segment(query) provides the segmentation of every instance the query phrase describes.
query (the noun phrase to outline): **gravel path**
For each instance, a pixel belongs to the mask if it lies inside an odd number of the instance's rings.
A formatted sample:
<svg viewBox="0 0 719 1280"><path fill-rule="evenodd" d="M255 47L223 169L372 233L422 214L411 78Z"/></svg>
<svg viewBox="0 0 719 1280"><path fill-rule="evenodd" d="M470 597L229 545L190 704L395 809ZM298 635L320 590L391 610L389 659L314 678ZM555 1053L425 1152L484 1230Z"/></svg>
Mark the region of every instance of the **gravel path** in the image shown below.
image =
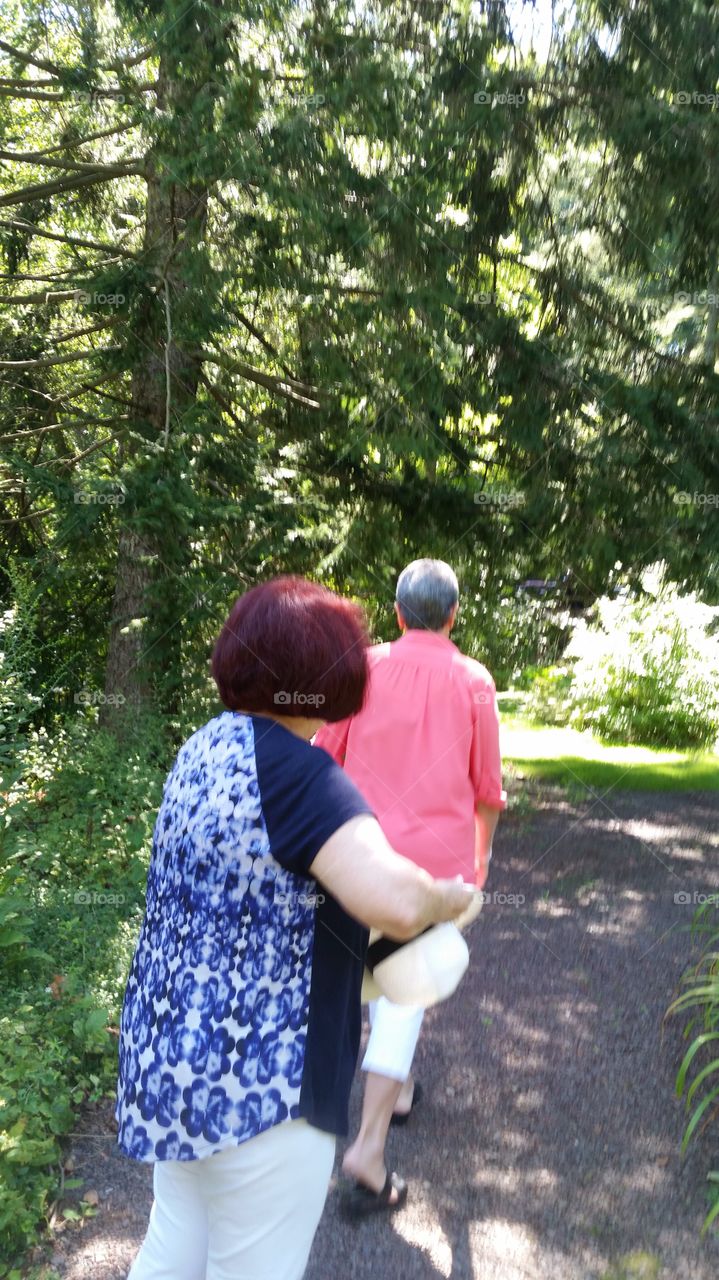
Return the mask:
<svg viewBox="0 0 719 1280"><path fill-rule="evenodd" d="M662 1016L693 950L686 930L695 907L675 901L674 895L710 893L719 887L719 794L660 794L623 792L574 804L561 797L545 798L530 818L508 817L500 827L488 890L520 899L488 903L470 936L473 965L457 997L428 1013L415 1065L426 1095L407 1127L391 1131L391 1163L410 1180L410 1200L401 1214L351 1227L340 1220L331 1190L305 1280L437 1280L715 1280L719 1272L719 1237L700 1241L706 1170L719 1167L719 1141L715 1128L682 1160L679 1150L685 1119L672 1087L684 1045L678 1019L662 1027ZM63 1280L123 1280L145 1229L151 1198L151 1171L116 1154L108 1107L82 1119L86 1135L73 1141L74 1174L99 1195L98 1216L57 1233L53 1263Z"/></svg>

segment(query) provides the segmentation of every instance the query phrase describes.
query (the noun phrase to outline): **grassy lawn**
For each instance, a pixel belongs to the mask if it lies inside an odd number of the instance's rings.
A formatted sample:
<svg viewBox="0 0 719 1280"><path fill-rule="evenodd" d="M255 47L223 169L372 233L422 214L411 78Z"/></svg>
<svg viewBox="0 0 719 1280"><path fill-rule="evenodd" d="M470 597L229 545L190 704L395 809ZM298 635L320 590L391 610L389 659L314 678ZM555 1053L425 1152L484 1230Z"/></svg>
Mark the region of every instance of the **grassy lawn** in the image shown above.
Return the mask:
<svg viewBox="0 0 719 1280"><path fill-rule="evenodd" d="M687 753L651 749L646 747L609 745L601 742L590 733L567 728L535 725L522 716L521 695L507 693L499 695L503 757L515 773L537 779L585 786L603 790L609 788L672 791L693 790L719 790L719 755L712 753Z"/></svg>

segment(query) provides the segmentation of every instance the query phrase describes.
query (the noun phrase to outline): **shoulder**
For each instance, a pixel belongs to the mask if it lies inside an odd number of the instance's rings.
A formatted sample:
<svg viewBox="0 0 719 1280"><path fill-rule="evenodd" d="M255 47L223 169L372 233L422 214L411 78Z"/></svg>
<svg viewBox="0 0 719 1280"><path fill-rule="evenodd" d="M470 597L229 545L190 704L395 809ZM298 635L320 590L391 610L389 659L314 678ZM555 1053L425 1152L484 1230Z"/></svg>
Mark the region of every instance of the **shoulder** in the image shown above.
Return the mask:
<svg viewBox="0 0 719 1280"><path fill-rule="evenodd" d="M393 642L385 642L371 646L367 652L368 661L370 668L382 663L392 656Z"/></svg>
<svg viewBox="0 0 719 1280"><path fill-rule="evenodd" d="M464 654L457 648L454 657L454 664L468 684L473 688L480 688L495 692L495 682L488 669L478 661Z"/></svg>

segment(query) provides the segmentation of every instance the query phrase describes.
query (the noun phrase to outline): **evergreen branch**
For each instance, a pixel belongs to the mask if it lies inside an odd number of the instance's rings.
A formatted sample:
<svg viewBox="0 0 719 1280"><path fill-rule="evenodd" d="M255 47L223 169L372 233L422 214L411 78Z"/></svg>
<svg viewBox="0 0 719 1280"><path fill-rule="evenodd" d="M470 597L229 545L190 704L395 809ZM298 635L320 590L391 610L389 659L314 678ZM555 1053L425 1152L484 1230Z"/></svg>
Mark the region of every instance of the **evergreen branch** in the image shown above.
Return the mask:
<svg viewBox="0 0 719 1280"><path fill-rule="evenodd" d="M282 380L262 372L245 363L218 353L210 353L203 351L194 352L206 362L238 375L272 392L292 401L317 409L321 407L320 401L314 397L320 394L317 388L298 383L293 380Z"/></svg>
<svg viewBox="0 0 719 1280"><path fill-rule="evenodd" d="M54 94L40 91L19 90L0 86L0 97L6 97L55 102L61 102L65 100L65 95L58 93Z"/></svg>
<svg viewBox="0 0 719 1280"><path fill-rule="evenodd" d="M89 393L106 394L97 391L97 388L117 379L119 373L108 373L95 382L81 384L77 387L52 398L52 404L61 404L76 398L82 394ZM108 398L114 399L128 407L131 407L131 402L117 397L108 396Z"/></svg>
<svg viewBox="0 0 719 1280"><path fill-rule="evenodd" d="M212 397L228 416L241 433L245 433L245 426L236 415L232 406L226 398L212 382L207 377L201 370L199 376L199 380L207 389Z"/></svg>
<svg viewBox="0 0 719 1280"><path fill-rule="evenodd" d="M25 295L0 295L0 305L28 305L33 304L48 305L63 301L76 301L85 291L77 287L71 290L59 291L45 291L40 293Z"/></svg>
<svg viewBox="0 0 719 1280"><path fill-rule="evenodd" d="M74 68L64 67L52 62L24 52L0 39L0 49L13 58L28 66L33 66L45 71L57 79L64 79ZM156 40L152 44L133 55L126 58L118 58L106 64L100 65L99 69L103 71L110 71L120 74L126 70L141 63L151 56L160 41Z"/></svg>
<svg viewBox="0 0 719 1280"><path fill-rule="evenodd" d="M76 338L82 337L106 329L115 325L121 321L121 317L112 317L88 327L66 333L52 338L53 343L58 345Z"/></svg>
<svg viewBox="0 0 719 1280"><path fill-rule="evenodd" d="M114 171L109 167L103 172L96 172L61 178L46 183L32 184L19 190L0 197L0 207L6 207L15 204L21 204L64 191L70 191L112 181L115 177L133 176L144 176L142 170L118 167Z"/></svg>
<svg viewBox="0 0 719 1280"><path fill-rule="evenodd" d="M83 138L71 139L39 151L27 153L31 157L43 156L89 144L91 142L129 131L139 125L140 121L134 121L90 134Z"/></svg>
<svg viewBox="0 0 719 1280"><path fill-rule="evenodd" d="M0 160L6 160L12 162L85 173L106 172L114 171L121 165L141 165L143 162L141 157L135 157L120 161L107 164L99 161L86 162L63 160L55 160L40 156L36 153L19 153L11 151L0 150Z"/></svg>
<svg viewBox="0 0 719 1280"><path fill-rule="evenodd" d="M77 268L73 267L64 269L58 272L45 275L40 275L21 273L0 273L0 280L15 281L26 281L48 283L53 283L57 281L68 283L67 277L72 275Z"/></svg>
<svg viewBox="0 0 719 1280"><path fill-rule="evenodd" d="M117 254L126 257L134 258L136 255L118 245L47 231L32 223L19 219L0 220L0 227L16 230L27 231L37 236L47 239L69 244L81 248L88 248L104 252Z"/></svg>
<svg viewBox="0 0 719 1280"><path fill-rule="evenodd" d="M62 458L50 460L44 465L51 466L73 466L77 463L125 434L127 428L123 427L118 432L106 437L90 446L82 452L69 458Z"/></svg>
<svg viewBox="0 0 719 1280"><path fill-rule="evenodd" d="M26 439L46 432L68 430L75 428L82 428L92 425L115 425L118 421L129 420L129 415L121 415L113 418L104 418L88 416L83 416L75 420L53 423L11 434L0 436L0 445L10 441Z"/></svg>
<svg viewBox="0 0 719 1280"><path fill-rule="evenodd" d="M72 392L57 398L58 403L69 403L76 399L82 395L94 395L107 399L128 409L132 409L133 405L131 400L98 389L96 388L108 381L112 378L104 379L102 384L95 384L95 388L91 383L85 386Z"/></svg>
<svg viewBox="0 0 719 1280"><path fill-rule="evenodd" d="M228 304L228 309L233 316L240 321L243 325L261 344L268 353L277 360L281 368L288 378L296 382L291 372L283 362L278 351L244 313L240 311L231 304Z"/></svg>
<svg viewBox="0 0 719 1280"><path fill-rule="evenodd" d="M34 66L41 70L47 71L48 73L57 78L62 78L64 71L58 64L45 60L24 52L4 41L0 39L0 50L9 54L11 57L24 64Z"/></svg>
<svg viewBox="0 0 719 1280"><path fill-rule="evenodd" d="M126 58L119 58L109 63L102 65L100 69L106 71L112 71L117 73L121 73L127 69L137 65L151 57L159 45L159 38L136 54Z"/></svg>
<svg viewBox="0 0 719 1280"><path fill-rule="evenodd" d="M44 79L37 78L35 79L0 77L0 85L10 87L17 87L21 88L26 87L33 88L52 87L56 87L56 82L54 78Z"/></svg>
<svg viewBox="0 0 719 1280"><path fill-rule="evenodd" d="M21 361L0 361L0 369L19 371L29 369L43 368L76 362L92 356L104 355L109 352L118 351L122 349L119 345L100 348L92 348L58 357L45 357L40 359Z"/></svg>

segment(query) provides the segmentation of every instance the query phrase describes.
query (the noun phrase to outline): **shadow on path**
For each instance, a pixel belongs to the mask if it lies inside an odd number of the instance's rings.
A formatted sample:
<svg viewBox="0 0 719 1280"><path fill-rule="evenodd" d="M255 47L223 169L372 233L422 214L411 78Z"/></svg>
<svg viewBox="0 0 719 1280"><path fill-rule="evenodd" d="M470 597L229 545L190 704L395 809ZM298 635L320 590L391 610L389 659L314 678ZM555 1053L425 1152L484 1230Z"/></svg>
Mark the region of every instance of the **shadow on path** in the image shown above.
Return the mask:
<svg viewBox="0 0 719 1280"><path fill-rule="evenodd" d="M700 1240L706 1171L719 1163L716 1138L706 1137L683 1161L678 1153L686 1118L674 1094L674 1076L684 1048L679 1020L661 1027L664 1013L693 952L687 929L695 910L692 895L716 891L719 865L719 794L671 794L621 792L577 806L551 799L528 819L509 818L500 826L488 889L495 895L470 933L471 969L454 999L428 1012L415 1066L426 1095L406 1128L391 1131L390 1162L410 1181L410 1199L403 1212L352 1226L338 1217L336 1192L331 1190L305 1280L599 1280L626 1276L640 1280L715 1280L719 1272L719 1239ZM77 1172L101 1194L99 1217L59 1237L55 1262L65 1280L122 1280L144 1231L151 1198L150 1171L115 1154L110 1136L76 1140ZM634 1271L612 1271L621 1258L636 1254ZM358 1120L360 1080L353 1095L353 1124Z"/></svg>

